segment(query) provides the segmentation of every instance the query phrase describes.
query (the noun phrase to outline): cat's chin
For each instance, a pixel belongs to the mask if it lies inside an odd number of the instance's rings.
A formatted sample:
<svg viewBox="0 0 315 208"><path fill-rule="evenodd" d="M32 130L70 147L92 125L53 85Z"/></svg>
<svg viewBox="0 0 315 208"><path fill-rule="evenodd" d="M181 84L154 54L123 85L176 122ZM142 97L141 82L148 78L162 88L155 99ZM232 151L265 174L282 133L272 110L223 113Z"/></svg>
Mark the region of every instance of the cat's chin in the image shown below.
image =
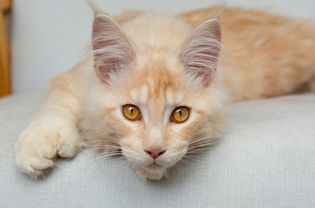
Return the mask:
<svg viewBox="0 0 315 208"><path fill-rule="evenodd" d="M139 177L143 179L158 180L162 179L163 177L167 175L167 168L163 167L159 166L161 167L139 166L132 165L132 166L136 172Z"/></svg>

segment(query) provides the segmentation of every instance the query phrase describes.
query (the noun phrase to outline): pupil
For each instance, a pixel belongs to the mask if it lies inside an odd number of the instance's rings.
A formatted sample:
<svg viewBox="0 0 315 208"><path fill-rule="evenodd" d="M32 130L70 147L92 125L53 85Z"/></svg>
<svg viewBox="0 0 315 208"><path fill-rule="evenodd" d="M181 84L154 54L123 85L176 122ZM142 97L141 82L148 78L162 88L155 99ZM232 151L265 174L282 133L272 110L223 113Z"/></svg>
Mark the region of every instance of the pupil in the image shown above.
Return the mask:
<svg viewBox="0 0 315 208"><path fill-rule="evenodd" d="M134 109L132 107L130 110L131 116L133 113Z"/></svg>
<svg viewBox="0 0 315 208"><path fill-rule="evenodd" d="M179 112L180 118L182 115L182 110L177 111Z"/></svg>

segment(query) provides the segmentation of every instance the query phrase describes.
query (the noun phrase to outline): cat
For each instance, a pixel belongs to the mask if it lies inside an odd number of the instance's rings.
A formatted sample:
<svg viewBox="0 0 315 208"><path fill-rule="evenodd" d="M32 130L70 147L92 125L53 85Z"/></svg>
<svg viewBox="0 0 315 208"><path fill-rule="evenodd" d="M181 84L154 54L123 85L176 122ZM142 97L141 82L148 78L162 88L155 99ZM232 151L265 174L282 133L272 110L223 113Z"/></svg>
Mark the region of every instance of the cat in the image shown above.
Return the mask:
<svg viewBox="0 0 315 208"><path fill-rule="evenodd" d="M138 175L143 178L158 180L164 177L169 169L186 156L210 145L217 139L224 135L226 113L229 102L265 98L283 95L302 89L315 89L315 26L310 21L287 18L263 11L237 8L224 8L218 18L214 18L216 11L216 6L171 16L140 12L129 12L115 19L103 12L95 10L92 32L92 53L70 70L58 76L52 80L47 99L41 111L21 134L16 143L16 163L21 170L31 176L38 177L54 166L56 157L70 158L77 154L84 144L91 148L101 149L104 155L123 155Z"/></svg>

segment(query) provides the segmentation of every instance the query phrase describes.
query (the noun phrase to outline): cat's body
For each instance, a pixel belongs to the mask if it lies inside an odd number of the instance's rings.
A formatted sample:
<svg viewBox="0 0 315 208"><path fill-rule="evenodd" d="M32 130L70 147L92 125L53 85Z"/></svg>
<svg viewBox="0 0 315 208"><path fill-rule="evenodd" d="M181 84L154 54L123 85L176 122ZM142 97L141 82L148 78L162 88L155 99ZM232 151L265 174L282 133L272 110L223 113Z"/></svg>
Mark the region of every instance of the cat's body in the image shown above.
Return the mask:
<svg viewBox="0 0 315 208"><path fill-rule="evenodd" d="M127 14L118 18L119 26L108 15L96 14L93 29L93 38L92 42L94 57L87 58L68 71L53 80L47 101L42 111L21 135L16 146L18 166L25 172L33 176L38 176L54 165L53 158L57 155L64 157L73 157L80 147L79 130L90 147L95 147L111 153L117 151L122 153L139 175L153 179L160 179L168 168L199 147L207 146L222 135L224 127L224 109L226 98L230 100L239 100L263 98L287 94L314 83L315 75L315 26L310 22L290 19L269 14L260 11L231 8L225 8L220 16L222 34L217 20L208 20L216 12L214 7L174 16L162 16L137 12ZM123 116L124 106L130 104L135 106L141 112L135 120ZM190 112L185 121L174 121L174 112L181 107L181 113Z"/></svg>
<svg viewBox="0 0 315 208"><path fill-rule="evenodd" d="M225 74L224 84L231 98L238 100L264 98L292 93L300 88L312 78L315 80L314 76L315 62L315 27L311 22L296 20L266 13L262 11L231 8L225 8L221 16L222 36L222 41L224 46L220 58L220 62ZM211 13L208 8L200 11L188 13L184 15L193 25L198 25L198 22L202 21L210 17Z"/></svg>
<svg viewBox="0 0 315 208"><path fill-rule="evenodd" d="M230 99L235 100L244 100L265 98L283 95L294 92L302 88L307 90L307 85L315 82L315 25L313 22L285 17L264 12L264 11L235 8L224 8L220 14L220 20L222 32L222 39L223 47L221 53L218 68L224 69L224 84ZM208 8L180 14L180 16L194 28L202 22L215 16L221 8L215 7ZM123 22L131 18L135 18L140 13L131 13L119 18Z"/></svg>

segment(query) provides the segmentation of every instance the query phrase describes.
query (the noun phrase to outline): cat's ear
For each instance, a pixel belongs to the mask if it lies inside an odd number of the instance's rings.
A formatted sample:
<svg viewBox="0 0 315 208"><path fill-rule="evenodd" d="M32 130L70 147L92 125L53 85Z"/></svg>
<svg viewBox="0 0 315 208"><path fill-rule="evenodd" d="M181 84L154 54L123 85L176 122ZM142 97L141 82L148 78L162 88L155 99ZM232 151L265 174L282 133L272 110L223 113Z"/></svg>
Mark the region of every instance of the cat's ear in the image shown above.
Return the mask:
<svg viewBox="0 0 315 208"><path fill-rule="evenodd" d="M180 53L180 58L182 62L187 73L200 80L203 86L209 86L209 85L215 76L218 60L219 55L221 48L221 32L219 20L215 19L211 19L204 22L199 25L192 34L185 44L181 54Z"/></svg>
<svg viewBox="0 0 315 208"><path fill-rule="evenodd" d="M134 52L131 45L126 37L121 30L120 27L113 18L106 14L100 13L95 14L93 26L92 38L92 42L94 57L94 63L95 71L98 76L103 82L107 82L111 74L118 72L121 70L126 70L132 61L134 57Z"/></svg>

